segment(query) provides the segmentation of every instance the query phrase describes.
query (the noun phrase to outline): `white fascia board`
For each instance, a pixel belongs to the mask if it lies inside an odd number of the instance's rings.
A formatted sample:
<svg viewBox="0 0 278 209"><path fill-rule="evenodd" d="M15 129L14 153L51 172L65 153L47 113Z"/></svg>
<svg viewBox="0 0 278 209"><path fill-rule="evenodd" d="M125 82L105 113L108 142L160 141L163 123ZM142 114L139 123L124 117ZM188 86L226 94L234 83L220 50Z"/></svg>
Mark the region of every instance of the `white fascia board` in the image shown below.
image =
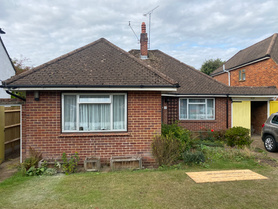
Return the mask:
<svg viewBox="0 0 278 209"><path fill-rule="evenodd" d="M229 95L229 97L234 98L274 98L278 96L278 95Z"/></svg>
<svg viewBox="0 0 278 209"><path fill-rule="evenodd" d="M181 95L183 94L179 95L167 94L162 94L162 96L173 97L227 97L227 95Z"/></svg>
<svg viewBox="0 0 278 209"><path fill-rule="evenodd" d="M4 88L5 90L22 91L157 91L168 92L172 92L177 91L177 88L172 87L174 88L169 87L165 88L151 88L147 87L149 88L16 88L14 89Z"/></svg>

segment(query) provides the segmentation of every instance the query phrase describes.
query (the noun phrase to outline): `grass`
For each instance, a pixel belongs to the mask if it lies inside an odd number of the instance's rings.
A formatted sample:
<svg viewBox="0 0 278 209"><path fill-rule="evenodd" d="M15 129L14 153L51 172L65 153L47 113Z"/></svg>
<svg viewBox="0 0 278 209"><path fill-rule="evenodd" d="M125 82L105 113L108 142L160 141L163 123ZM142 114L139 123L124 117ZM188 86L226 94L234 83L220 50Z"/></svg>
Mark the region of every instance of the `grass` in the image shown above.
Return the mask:
<svg viewBox="0 0 278 209"><path fill-rule="evenodd" d="M251 159L231 160L223 159L215 157L206 165L210 168L204 168L205 166L196 165L190 167L181 165L170 168L164 168L156 170L127 171L104 173L80 173L69 175L65 175L34 177L23 177L18 174L8 179L0 184L0 202L1 208L277 208L278 180L278 169L266 166L261 166L255 161ZM242 169L248 168L269 178L269 180L242 181L215 183L195 184L184 172L195 171L225 169Z"/></svg>

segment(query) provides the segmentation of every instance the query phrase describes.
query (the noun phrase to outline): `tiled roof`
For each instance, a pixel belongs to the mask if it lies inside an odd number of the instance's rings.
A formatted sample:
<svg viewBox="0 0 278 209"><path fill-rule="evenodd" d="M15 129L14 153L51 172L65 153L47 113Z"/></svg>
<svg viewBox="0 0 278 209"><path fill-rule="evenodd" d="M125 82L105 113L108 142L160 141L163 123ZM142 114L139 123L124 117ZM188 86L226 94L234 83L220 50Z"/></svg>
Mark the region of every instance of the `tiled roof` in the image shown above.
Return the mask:
<svg viewBox="0 0 278 209"><path fill-rule="evenodd" d="M185 95L225 95L229 94L234 95L278 95L277 89L273 87L231 87L221 83L217 81L211 77L197 70L192 67L187 65L164 53L159 50L149 50L148 53L149 59L143 60L146 64L156 68L164 74L168 75L179 83L180 87L174 94ZM137 57L140 57L140 50L132 50L128 52Z"/></svg>
<svg viewBox="0 0 278 209"><path fill-rule="evenodd" d="M9 87L52 87L56 86L63 87L67 87L71 86L76 87L87 87L119 86L123 87L127 86L138 87L136 86L165 87L176 87L177 82L155 69L146 65L140 60L114 45L102 37L101 39L64 55L37 67L5 81L5 85Z"/></svg>
<svg viewBox="0 0 278 209"><path fill-rule="evenodd" d="M215 80L203 73L197 70L192 67L187 65L164 53L159 50L148 50L149 59L143 60L145 62L149 65L159 70L163 73L178 81L180 87L177 92L179 94L218 94L222 94L228 92L228 87L225 85ZM130 53L137 57L140 57L140 50L131 50Z"/></svg>
<svg viewBox="0 0 278 209"><path fill-rule="evenodd" d="M251 62L257 61L263 58L267 58L271 57L277 64L278 62L278 42L277 33L276 33L271 36L247 48L240 51L231 58L225 63L225 70L230 70L246 64L253 63ZM211 73L212 76L220 73L224 73L223 70L223 66L222 66L217 69Z"/></svg>

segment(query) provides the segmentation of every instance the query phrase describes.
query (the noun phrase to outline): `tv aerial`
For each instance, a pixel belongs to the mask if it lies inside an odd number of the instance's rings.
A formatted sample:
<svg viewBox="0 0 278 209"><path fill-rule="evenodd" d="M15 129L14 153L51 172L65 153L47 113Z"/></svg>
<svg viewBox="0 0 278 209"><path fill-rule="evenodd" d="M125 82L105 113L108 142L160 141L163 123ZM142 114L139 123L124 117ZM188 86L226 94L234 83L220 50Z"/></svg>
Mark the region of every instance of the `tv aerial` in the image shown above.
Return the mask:
<svg viewBox="0 0 278 209"><path fill-rule="evenodd" d="M148 12L142 15L145 16L149 15L149 36L148 43L149 47L148 47L150 50L150 45L151 41L150 37L151 31L151 15L153 11L159 7L159 6L156 7Z"/></svg>

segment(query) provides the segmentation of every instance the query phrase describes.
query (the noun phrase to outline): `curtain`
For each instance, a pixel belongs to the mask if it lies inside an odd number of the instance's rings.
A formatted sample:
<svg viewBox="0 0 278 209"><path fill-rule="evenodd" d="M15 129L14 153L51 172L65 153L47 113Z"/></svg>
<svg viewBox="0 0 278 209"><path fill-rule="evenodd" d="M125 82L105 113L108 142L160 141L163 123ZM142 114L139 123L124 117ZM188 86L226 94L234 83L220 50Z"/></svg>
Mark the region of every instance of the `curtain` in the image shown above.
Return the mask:
<svg viewBox="0 0 278 209"><path fill-rule="evenodd" d="M180 119L187 119L187 99L181 99L180 102Z"/></svg>
<svg viewBox="0 0 278 209"><path fill-rule="evenodd" d="M206 115L205 104L189 104L189 119L206 119Z"/></svg>
<svg viewBox="0 0 278 209"><path fill-rule="evenodd" d="M125 129L125 96L123 95L114 95L113 98L113 128L114 130Z"/></svg>
<svg viewBox="0 0 278 209"><path fill-rule="evenodd" d="M76 130L76 96L74 95L64 95L64 130Z"/></svg>
<svg viewBox="0 0 278 209"><path fill-rule="evenodd" d="M79 130L82 131L101 130L109 130L111 129L110 118L110 104L80 104L79 109Z"/></svg>
<svg viewBox="0 0 278 209"><path fill-rule="evenodd" d="M214 117L214 110L213 99L207 99L207 118L209 119L213 119Z"/></svg>

